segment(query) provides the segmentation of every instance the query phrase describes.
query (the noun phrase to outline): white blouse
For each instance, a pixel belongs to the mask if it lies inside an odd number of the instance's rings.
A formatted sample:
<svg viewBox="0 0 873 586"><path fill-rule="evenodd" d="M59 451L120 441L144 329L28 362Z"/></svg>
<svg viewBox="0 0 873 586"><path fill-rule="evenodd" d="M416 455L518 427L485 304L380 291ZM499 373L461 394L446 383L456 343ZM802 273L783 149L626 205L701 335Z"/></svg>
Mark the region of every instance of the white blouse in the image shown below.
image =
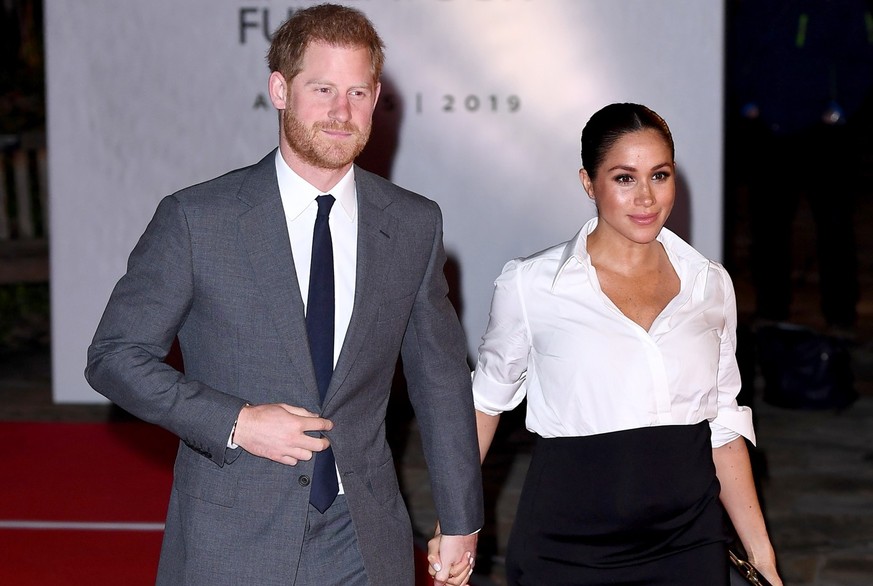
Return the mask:
<svg viewBox="0 0 873 586"><path fill-rule="evenodd" d="M597 225L596 217L585 224L574 239L526 258L509 261L496 281L489 322L481 344L473 381L475 409L492 416L514 408L527 396L526 428L544 437L584 436L643 427L710 422L713 448L743 436L755 442L751 410L737 405L736 398L741 386L736 356L736 297L727 271L718 263L710 261L665 227L658 237L682 283L679 294L671 300L647 331L623 314L602 291L586 247L587 237Z"/></svg>

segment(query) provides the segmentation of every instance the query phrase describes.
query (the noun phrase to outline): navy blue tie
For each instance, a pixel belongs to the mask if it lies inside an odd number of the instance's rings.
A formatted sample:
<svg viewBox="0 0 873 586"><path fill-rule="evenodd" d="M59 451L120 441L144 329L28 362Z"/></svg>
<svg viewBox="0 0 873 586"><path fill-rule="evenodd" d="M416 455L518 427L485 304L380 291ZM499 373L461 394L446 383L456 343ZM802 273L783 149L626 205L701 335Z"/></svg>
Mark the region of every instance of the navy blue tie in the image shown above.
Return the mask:
<svg viewBox="0 0 873 586"><path fill-rule="evenodd" d="M335 294L333 252L329 221L330 210L335 200L331 195L317 196L318 211L314 227L306 321L307 332L320 398L323 403L331 379L333 370L335 315ZM338 483L334 456L331 447L316 454L309 502L322 513L328 509L338 495Z"/></svg>

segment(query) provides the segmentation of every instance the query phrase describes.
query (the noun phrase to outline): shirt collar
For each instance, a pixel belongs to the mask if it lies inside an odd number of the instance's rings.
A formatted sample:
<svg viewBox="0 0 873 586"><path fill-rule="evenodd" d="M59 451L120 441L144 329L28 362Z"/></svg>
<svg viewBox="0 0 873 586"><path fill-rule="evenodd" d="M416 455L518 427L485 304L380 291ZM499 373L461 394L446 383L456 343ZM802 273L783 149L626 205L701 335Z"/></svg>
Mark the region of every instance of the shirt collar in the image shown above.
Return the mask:
<svg viewBox="0 0 873 586"><path fill-rule="evenodd" d="M276 158L276 168L280 194L287 217L290 221L298 217L309 207L316 197L325 193L311 185L290 168L277 149ZM354 221L356 217L357 206L353 165L338 183L329 192L341 206L349 220Z"/></svg>
<svg viewBox="0 0 873 586"><path fill-rule="evenodd" d="M656 239L664 246L682 279L682 273L691 274L707 265L709 261L695 249L667 228L662 228ZM590 256L587 250L587 237L596 227L599 220L595 217L586 222L574 238L566 243L555 275L551 285L551 290L555 289L559 280L565 272L590 264Z"/></svg>
<svg viewBox="0 0 873 586"><path fill-rule="evenodd" d="M587 251L587 236L593 231L597 224L597 218L595 217L586 222L573 239L567 242L565 246L555 275L551 285L551 290L554 290L559 280L566 270L572 270L567 267L572 265L578 267L590 262L590 257Z"/></svg>

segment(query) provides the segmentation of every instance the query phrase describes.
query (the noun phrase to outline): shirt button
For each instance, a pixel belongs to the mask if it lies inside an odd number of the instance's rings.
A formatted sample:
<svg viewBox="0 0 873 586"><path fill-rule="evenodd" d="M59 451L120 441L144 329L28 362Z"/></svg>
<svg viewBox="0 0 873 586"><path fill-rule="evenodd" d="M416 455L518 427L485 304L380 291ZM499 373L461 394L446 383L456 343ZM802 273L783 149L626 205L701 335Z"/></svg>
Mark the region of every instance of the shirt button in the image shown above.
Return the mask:
<svg viewBox="0 0 873 586"><path fill-rule="evenodd" d="M310 477L307 475L302 475L298 478L298 482L301 486L306 487L310 485L311 481Z"/></svg>

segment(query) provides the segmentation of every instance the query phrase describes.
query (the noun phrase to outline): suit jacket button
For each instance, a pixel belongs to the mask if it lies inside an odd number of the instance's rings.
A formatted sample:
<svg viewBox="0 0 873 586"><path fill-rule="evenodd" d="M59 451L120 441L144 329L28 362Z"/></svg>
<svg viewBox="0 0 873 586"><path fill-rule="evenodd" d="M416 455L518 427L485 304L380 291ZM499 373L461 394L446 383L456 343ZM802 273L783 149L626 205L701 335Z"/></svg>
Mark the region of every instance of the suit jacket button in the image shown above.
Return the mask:
<svg viewBox="0 0 873 586"><path fill-rule="evenodd" d="M306 487L310 485L311 481L310 477L307 475L302 475L298 478L298 482L301 486Z"/></svg>

